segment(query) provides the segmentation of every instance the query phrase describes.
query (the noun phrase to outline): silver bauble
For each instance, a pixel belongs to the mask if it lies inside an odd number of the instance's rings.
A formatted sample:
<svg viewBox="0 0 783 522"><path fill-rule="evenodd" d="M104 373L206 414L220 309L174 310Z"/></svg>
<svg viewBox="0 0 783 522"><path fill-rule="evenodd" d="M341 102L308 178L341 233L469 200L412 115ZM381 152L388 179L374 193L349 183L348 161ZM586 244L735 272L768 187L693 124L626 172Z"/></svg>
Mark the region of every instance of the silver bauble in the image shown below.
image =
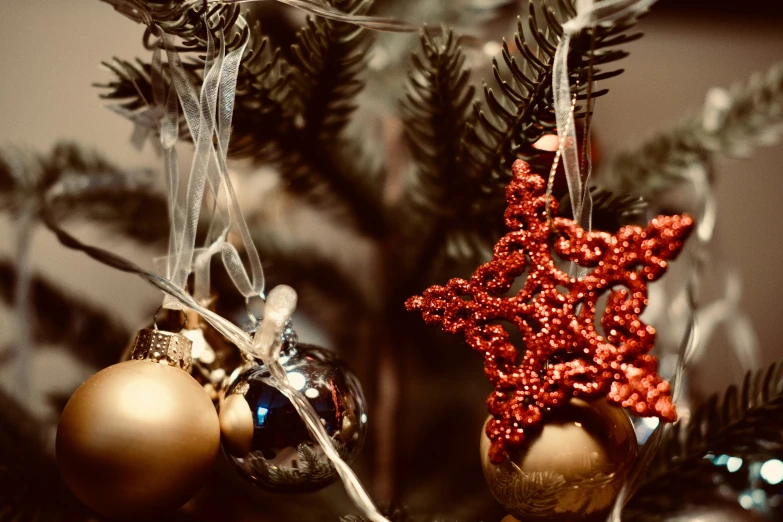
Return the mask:
<svg viewBox="0 0 783 522"><path fill-rule="evenodd" d="M263 489L279 492L305 492L317 490L327 485L336 478L337 473L319 445L313 439L290 401L268 382L269 374L265 366L258 365L242 373L231 385L220 407L220 418L223 447L230 460L243 476ZM345 461L350 462L356 457L365 439L367 420L365 399L358 381L331 352L320 347L304 344L288 343L279 359L287 374L289 382L305 396L319 415L337 450Z"/></svg>

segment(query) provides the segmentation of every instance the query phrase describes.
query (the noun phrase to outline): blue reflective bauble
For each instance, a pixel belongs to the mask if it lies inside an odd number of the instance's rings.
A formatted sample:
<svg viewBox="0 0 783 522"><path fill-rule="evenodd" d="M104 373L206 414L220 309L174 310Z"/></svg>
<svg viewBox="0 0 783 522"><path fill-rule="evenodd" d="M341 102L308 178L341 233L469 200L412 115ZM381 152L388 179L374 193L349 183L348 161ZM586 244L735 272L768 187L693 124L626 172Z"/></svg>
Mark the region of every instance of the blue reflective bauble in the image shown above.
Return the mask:
<svg viewBox="0 0 783 522"><path fill-rule="evenodd" d="M265 366L259 365L248 369L236 379L229 389L221 407L221 425L224 447L231 461L245 477L264 489L281 492L305 492L320 489L336 478L336 471L320 447L313 439L290 401L269 383L269 374ZM350 462L357 456L365 437L367 420L365 399L358 381L331 352L317 346L290 343L279 359L287 374L289 383L305 396L318 414L323 425L343 459Z"/></svg>

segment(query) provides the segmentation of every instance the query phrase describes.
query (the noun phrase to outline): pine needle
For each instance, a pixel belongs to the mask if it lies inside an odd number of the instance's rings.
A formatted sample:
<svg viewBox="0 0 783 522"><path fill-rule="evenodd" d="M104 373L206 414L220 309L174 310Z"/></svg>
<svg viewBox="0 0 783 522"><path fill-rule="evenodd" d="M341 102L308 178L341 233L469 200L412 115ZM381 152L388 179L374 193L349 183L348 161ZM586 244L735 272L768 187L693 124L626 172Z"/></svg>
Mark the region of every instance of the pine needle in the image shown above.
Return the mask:
<svg viewBox="0 0 783 522"><path fill-rule="evenodd" d="M740 387L730 386L722 396L715 395L695 409L687 422L667 426L660 448L646 473L646 478L626 509L629 521L645 513L660 514L664 507L668 510L676 509L687 500L693 490L710 489L712 476L716 469L709 457L723 454L738 457L746 461L763 461L783 456L783 442L780 437L783 432L783 359L763 370L748 373Z"/></svg>

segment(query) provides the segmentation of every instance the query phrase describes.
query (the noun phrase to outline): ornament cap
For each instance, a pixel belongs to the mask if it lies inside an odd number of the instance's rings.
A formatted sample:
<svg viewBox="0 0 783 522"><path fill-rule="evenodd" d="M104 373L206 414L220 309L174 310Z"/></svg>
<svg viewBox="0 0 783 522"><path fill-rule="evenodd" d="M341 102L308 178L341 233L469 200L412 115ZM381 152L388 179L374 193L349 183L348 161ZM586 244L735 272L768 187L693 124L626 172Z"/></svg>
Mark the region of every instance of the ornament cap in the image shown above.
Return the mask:
<svg viewBox="0 0 783 522"><path fill-rule="evenodd" d="M191 352L192 342L184 336L177 333L145 328L139 331L133 345L131 358L135 360L149 360L160 363L166 362L170 366L176 366L187 372L191 371L192 363L192 356Z"/></svg>

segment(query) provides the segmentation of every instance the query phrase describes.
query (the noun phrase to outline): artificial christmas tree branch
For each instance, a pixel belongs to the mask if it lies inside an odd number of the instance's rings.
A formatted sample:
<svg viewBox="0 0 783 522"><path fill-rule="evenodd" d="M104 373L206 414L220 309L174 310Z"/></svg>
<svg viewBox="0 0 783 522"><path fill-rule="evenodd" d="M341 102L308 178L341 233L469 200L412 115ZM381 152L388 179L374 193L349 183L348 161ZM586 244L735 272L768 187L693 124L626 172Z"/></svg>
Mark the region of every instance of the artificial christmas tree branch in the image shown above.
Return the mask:
<svg viewBox="0 0 783 522"><path fill-rule="evenodd" d="M51 213L61 219L83 219L93 221L108 229L143 243L158 243L165 240L166 230L159 225L167 221L167 204L163 195L152 187L152 172L145 169L125 171L110 163L97 153L86 150L72 143L58 143L47 156L11 149L0 150L0 209L5 208L13 212L28 198L45 200Z"/></svg>
<svg viewBox="0 0 783 522"><path fill-rule="evenodd" d="M762 370L747 373L740 388L731 385L722 396L715 395L695 409L687 422L674 424L667 427L660 446L649 468L644 481L626 509L630 520L635 520L634 515L646 512L658 513L662 504L670 509L678 507L673 505L671 491L686 491L695 486L705 488L704 484L697 481L700 476L708 478L714 471L714 466L708 456L725 454L752 461L761 461L782 457L783 445L780 435L783 430L783 359ZM678 497L683 501L689 496L684 493Z"/></svg>
<svg viewBox="0 0 783 522"><path fill-rule="evenodd" d="M421 57L415 52L412 56L413 69L410 74L406 96L401 108L405 125L405 137L417 166L413 179L409 184L399 213L402 229L411 232L402 246L406 251L421 251L419 258L410 258L412 269L430 261L430 257L438 253L439 244L430 240L441 230L453 227L462 216L451 209L455 198L463 199L474 195L470 187L465 185L465 179L458 175L461 144L468 122L472 120L470 105L473 101L475 90L469 83L470 71L465 68L465 56L453 31L445 31L444 36L431 36L425 30L421 36ZM430 234L421 234L422 221L432 230Z"/></svg>
<svg viewBox="0 0 783 522"><path fill-rule="evenodd" d="M493 72L500 90L499 96L485 84L484 93L487 111L479 104L475 103L473 117L467 120L456 169L448 171L448 184L442 179L441 186L458 186L462 194L461 198L449 198L448 213L465 218L455 225L436 227L433 236L427 239L427 258L437 267L444 258L475 259L486 255L490 239L498 237L502 229L503 190L508 181L511 162L519 158L527 160L540 172L547 172L550 165L533 145L545 134L555 131L555 121L552 96L552 69L556 45L563 33L560 18L574 16L572 2L560 0L554 6L546 3L541 7L546 21L539 23L537 5L531 4L528 23L529 41L520 19L514 39L521 57L515 57L504 41L502 56L511 79L504 78L497 60L493 60ZM595 36L583 34L574 38L570 48L569 63L572 91L582 101L588 96L587 81L591 73L593 80L605 79L621 74L621 70L602 71L596 68L626 57L627 53L612 48L639 38L641 34L626 34L637 22L637 16L628 16L609 26L595 28ZM589 93L591 99L606 94L606 89ZM434 208L442 209L444 205L435 203ZM584 115L577 107L577 118ZM455 108L461 111L461 104L455 103ZM458 111L452 118L461 117Z"/></svg>
<svg viewBox="0 0 783 522"><path fill-rule="evenodd" d="M674 125L661 131L639 146L619 153L598 176L600 185L614 191L629 191L649 197L673 187L683 181L683 174L693 163L702 163L714 155L723 155L731 157L747 157L755 148L772 145L783 139L783 63L778 63L769 68L766 72L754 74L749 80L735 84L727 90L719 89L712 90L703 108Z"/></svg>
<svg viewBox="0 0 783 522"><path fill-rule="evenodd" d="M507 44L503 48L503 59L512 77L511 83L503 79L496 59L493 63L493 70L501 95L497 96L488 86L484 89L488 114L478 104L475 108L480 125L470 128L465 145L470 173L488 189L504 187L509 179L508 166L516 159L530 160L534 169L544 172L535 162L540 153L532 146L542 135L553 131L555 127L554 111L552 106L551 77L555 48L562 34L562 27L555 9L545 3L542 8L547 22L539 25L535 5L531 5L528 26L533 41L527 42L521 19L515 37L516 48L522 54L522 64L513 56ZM593 80L607 79L621 73L622 69L604 72L598 68L625 57L628 53L612 48L638 38L638 34L624 34L637 23L637 17L626 17L607 27L596 27L594 50L591 51L591 34L581 34L570 44L569 67L572 91L583 99L586 93L590 64L594 65ZM571 2L557 1L558 11L570 18L573 14ZM599 97L609 91L601 90L591 93L591 98Z"/></svg>
<svg viewBox="0 0 783 522"><path fill-rule="evenodd" d="M208 37L226 39L226 51L232 51L247 41L248 47L238 75L233 137L229 152L234 157L248 156L259 162L273 162L292 192L308 196L308 200L319 205L343 210L336 215L349 215L347 221L362 232L374 236L383 236L386 226L382 203L382 180L368 178L362 169L349 160L342 161L334 151L350 146L341 132L354 108L353 100L363 86L357 75L364 69L366 55L369 48L367 30L345 23L320 18L309 20L292 49L294 62L290 63L283 58L279 49L271 50L267 40L257 30L250 32L236 5L204 7L197 4L174 20L158 24L162 31L182 39L180 51L204 52ZM117 79L103 86L111 89L103 98L123 100L123 106L131 110L141 110L152 91L148 74L139 74L150 67L146 64L125 73L112 66ZM335 0L329 4L357 14L366 12L371 2L363 0ZM190 63L186 68L199 83L199 74ZM145 40L152 34L148 28Z"/></svg>
<svg viewBox="0 0 783 522"><path fill-rule="evenodd" d="M302 132L313 139L329 142L348 124L351 115L356 108L353 99L365 87L359 76L366 66L367 53L371 43L369 30L320 18L316 19L308 17L307 24L297 35L297 43L291 47L297 72L295 80L296 98L295 103L301 104ZM336 0L331 3L349 14L365 14L372 4L370 0Z"/></svg>
<svg viewBox="0 0 783 522"><path fill-rule="evenodd" d="M36 315L30 319L33 324L34 345L56 345L65 342L71 350L80 360L96 367L101 368L117 362L131 335L129 331L107 312L67 293L51 281L39 276L32 279L31 290L32 307ZM10 260L0 259L0 300L10 305L14 302L13 288L16 277L16 270Z"/></svg>
<svg viewBox="0 0 783 522"><path fill-rule="evenodd" d="M352 147L343 131L356 107L355 99L365 85L358 76L364 71L371 41L368 30L344 23L321 18L313 19L308 17L307 24L297 35L297 42L291 47L294 71L291 102L295 107L295 124L287 135L281 133L277 140L280 153L279 163L281 175L293 191L310 195L310 200L321 206L330 202L328 197L324 202L322 186L335 195L353 214L356 226L362 231L373 236L384 236L386 227L386 220L382 202L384 179L372 179L354 158L342 159L337 151ZM364 14L370 7L372 2L368 0L331 0L328 4L352 14Z"/></svg>

